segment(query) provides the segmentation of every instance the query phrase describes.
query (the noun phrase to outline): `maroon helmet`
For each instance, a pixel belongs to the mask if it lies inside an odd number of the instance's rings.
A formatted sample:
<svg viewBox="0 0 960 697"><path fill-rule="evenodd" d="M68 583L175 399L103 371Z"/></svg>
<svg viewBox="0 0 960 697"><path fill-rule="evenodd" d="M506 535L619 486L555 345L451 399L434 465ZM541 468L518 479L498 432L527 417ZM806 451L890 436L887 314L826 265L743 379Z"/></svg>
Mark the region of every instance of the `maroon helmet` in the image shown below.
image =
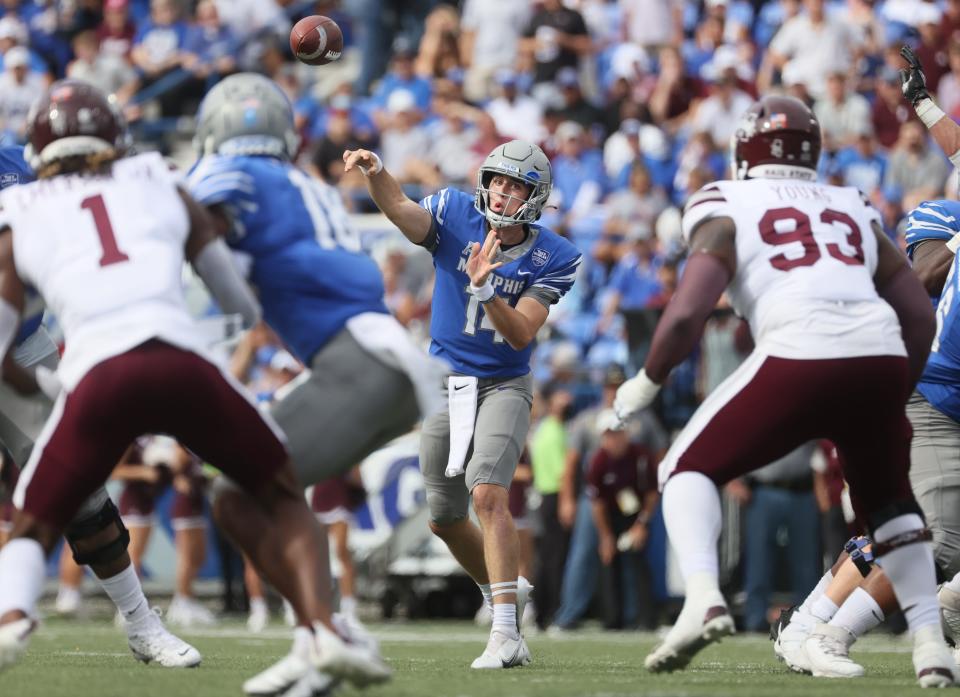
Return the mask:
<svg viewBox="0 0 960 697"><path fill-rule="evenodd" d="M32 108L28 117L27 143L24 154L28 163L36 171L55 161L73 157L113 151L118 157L124 155L129 148L131 141L125 120L113 102L97 88L83 81L67 79L54 83Z"/></svg>
<svg viewBox="0 0 960 697"><path fill-rule="evenodd" d="M819 123L811 109L798 99L786 96L766 96L754 103L743 116L731 142L732 172L735 179L767 177L815 179L821 147L821 131Z"/></svg>

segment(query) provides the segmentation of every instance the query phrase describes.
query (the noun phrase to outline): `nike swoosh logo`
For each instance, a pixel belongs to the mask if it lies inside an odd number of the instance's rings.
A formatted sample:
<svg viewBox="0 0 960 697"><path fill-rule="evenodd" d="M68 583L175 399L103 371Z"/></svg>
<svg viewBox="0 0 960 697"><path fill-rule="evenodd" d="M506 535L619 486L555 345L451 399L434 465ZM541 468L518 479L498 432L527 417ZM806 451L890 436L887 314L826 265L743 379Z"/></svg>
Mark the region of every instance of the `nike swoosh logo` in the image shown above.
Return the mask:
<svg viewBox="0 0 960 697"><path fill-rule="evenodd" d="M454 391L458 391L468 386L466 385L461 385L459 386L454 386Z"/></svg>
<svg viewBox="0 0 960 697"><path fill-rule="evenodd" d="M514 652L510 658L505 660L506 659L501 658L502 667L507 668L511 667L517 659L522 644L518 642Z"/></svg>
<svg viewBox="0 0 960 697"><path fill-rule="evenodd" d="M185 649L178 653L178 655L183 656L185 656L190 650L189 648L185 648Z"/></svg>

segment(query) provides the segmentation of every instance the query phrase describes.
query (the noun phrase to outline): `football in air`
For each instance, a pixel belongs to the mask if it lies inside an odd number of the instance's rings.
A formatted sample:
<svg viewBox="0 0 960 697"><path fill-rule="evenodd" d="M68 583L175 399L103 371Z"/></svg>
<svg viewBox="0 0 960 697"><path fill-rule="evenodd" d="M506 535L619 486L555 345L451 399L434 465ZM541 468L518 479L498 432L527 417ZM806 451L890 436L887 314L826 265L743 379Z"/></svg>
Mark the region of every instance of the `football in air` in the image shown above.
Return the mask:
<svg viewBox="0 0 960 697"><path fill-rule="evenodd" d="M290 43L291 49L296 58L305 64L314 65L324 65L340 58L343 48L343 37L340 27L330 18L319 15L312 15L302 19L293 26L290 36Z"/></svg>

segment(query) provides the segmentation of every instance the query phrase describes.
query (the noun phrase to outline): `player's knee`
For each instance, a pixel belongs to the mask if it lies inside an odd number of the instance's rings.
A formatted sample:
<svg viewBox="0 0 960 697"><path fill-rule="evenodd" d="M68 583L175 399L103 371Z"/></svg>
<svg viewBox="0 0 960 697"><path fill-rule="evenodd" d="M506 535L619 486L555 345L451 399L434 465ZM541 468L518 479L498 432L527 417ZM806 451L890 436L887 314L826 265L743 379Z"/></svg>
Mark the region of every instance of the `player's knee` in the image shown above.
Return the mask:
<svg viewBox="0 0 960 697"><path fill-rule="evenodd" d="M474 509L481 521L491 517L501 515L508 511L508 492L504 487L494 484L479 484L473 488L472 496Z"/></svg>
<svg viewBox="0 0 960 697"><path fill-rule="evenodd" d="M872 548L874 557L878 559L897 548L917 543L926 543L932 539L932 534L926 526L922 511L913 498L895 502L872 512L867 517L867 523L874 541ZM897 530L891 534L882 534L883 539L877 539L877 533L889 523Z"/></svg>
<svg viewBox="0 0 960 697"><path fill-rule="evenodd" d="M111 500L107 499L95 513L71 522L63 533L72 551L75 561L81 565L93 565L104 564L115 561L125 554L130 540L129 533L123 523L118 510Z"/></svg>
<svg viewBox="0 0 960 697"><path fill-rule="evenodd" d="M440 517L432 517L428 524L432 533L438 537L444 540L456 535L460 526L466 519L465 515L457 516L454 512L450 512Z"/></svg>

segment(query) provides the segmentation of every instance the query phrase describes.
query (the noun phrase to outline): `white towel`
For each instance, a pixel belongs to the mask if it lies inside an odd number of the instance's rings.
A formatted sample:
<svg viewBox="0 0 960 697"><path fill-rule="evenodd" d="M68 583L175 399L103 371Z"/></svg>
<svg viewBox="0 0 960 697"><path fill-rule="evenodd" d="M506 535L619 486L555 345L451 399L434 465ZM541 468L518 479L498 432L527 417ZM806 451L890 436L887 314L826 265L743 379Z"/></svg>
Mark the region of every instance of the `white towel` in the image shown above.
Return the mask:
<svg viewBox="0 0 960 697"><path fill-rule="evenodd" d="M454 478L464 473L466 456L473 438L477 408L478 388L478 381L476 377L466 376L450 376L448 382L448 404L449 408L450 442L447 466L445 470L445 477Z"/></svg>
<svg viewBox="0 0 960 697"><path fill-rule="evenodd" d="M346 322L347 329L362 347L388 364L404 372L411 381L414 388L422 419L441 411L445 407L443 396L438 387L442 384L442 380L450 371L449 366L442 360L429 354L416 345L408 332L391 314L369 312L356 315Z"/></svg>

